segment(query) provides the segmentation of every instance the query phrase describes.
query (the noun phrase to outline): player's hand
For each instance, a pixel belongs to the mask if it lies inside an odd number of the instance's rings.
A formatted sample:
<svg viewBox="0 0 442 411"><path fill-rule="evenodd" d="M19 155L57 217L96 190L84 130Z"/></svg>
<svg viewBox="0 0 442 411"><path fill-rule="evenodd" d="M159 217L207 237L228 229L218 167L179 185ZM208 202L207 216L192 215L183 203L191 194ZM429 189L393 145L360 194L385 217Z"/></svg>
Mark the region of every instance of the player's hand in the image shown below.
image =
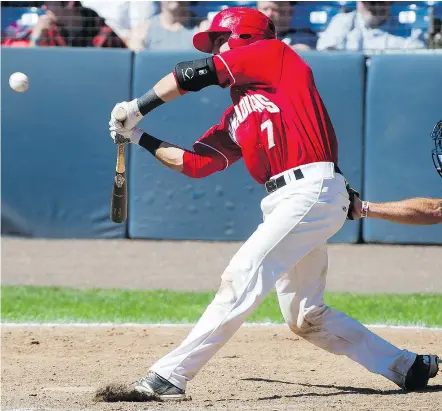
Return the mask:
<svg viewBox="0 0 442 411"><path fill-rule="evenodd" d="M109 124L114 121L114 125L118 125L119 129L112 130L120 134L127 132L131 130L141 121L143 117L138 108L137 100L135 99L129 102L124 101L117 104L115 106L111 113L111 119ZM114 113L115 113L116 109L122 107L126 113L126 120L122 121L122 122L117 120Z"/></svg>
<svg viewBox="0 0 442 411"><path fill-rule="evenodd" d="M128 144L132 143L134 144L138 144L142 134L143 134L143 130L136 128L132 128L134 129L128 131L121 127L121 123L116 120L113 123L112 119L109 123L110 127L110 134L112 139L115 144ZM115 130L120 130L118 132Z"/></svg>

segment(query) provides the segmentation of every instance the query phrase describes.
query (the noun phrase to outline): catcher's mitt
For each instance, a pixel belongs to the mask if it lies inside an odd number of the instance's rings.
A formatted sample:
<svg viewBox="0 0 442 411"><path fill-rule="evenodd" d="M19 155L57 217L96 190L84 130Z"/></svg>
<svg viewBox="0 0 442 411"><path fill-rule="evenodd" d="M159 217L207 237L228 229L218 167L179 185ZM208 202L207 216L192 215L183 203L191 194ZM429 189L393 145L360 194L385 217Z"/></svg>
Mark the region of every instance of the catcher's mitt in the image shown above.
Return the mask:
<svg viewBox="0 0 442 411"><path fill-rule="evenodd" d="M347 191L349 195L349 197L350 203L348 208L347 219L350 220L354 220L353 215L352 216L354 209L354 203L355 197L360 197L360 193L355 190L352 188L347 184Z"/></svg>
<svg viewBox="0 0 442 411"><path fill-rule="evenodd" d="M432 151L432 157L434 165L438 173L442 178L442 119L435 126L431 134L431 138L435 143L435 147Z"/></svg>

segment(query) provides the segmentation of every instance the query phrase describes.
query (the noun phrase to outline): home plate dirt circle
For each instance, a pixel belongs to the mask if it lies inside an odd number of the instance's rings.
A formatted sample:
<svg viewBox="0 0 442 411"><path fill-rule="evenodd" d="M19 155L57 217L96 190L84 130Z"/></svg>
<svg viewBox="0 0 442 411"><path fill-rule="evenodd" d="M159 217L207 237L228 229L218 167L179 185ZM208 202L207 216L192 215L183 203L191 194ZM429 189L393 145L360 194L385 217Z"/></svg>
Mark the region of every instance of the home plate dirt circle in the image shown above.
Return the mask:
<svg viewBox="0 0 442 411"><path fill-rule="evenodd" d="M89 387L71 387L67 386L69 387L47 387L43 388L43 390L48 391L58 391L63 392L82 393L92 393L95 391L93 387L87 386Z"/></svg>
<svg viewBox="0 0 442 411"><path fill-rule="evenodd" d="M95 390L108 384L129 384L145 374L149 365L182 341L189 331L190 326L168 327L143 326L131 327L52 326L48 327L10 326L2 325L2 410L90 410L94 411L115 410L299 410L420 410L429 409L430 404L442 404L442 373L433 379L431 389L425 392L405 393L383 377L371 373L345 357L335 356L312 346L293 334L284 326L243 326L217 354L188 386L187 393L191 400L175 403L154 401L149 403L129 402L102 402L95 399ZM374 331L395 344L414 351L436 353L442 351L442 330L386 328L378 328Z"/></svg>

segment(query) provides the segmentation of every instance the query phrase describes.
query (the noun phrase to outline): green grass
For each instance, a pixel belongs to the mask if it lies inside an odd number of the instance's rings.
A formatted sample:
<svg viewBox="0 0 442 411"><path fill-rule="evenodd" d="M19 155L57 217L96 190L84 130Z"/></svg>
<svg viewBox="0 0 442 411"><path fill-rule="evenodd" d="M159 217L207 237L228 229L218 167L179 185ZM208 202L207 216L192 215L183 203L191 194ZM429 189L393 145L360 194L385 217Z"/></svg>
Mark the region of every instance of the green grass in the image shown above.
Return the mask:
<svg viewBox="0 0 442 411"><path fill-rule="evenodd" d="M120 323L124 322L147 323L183 323L196 322L214 296L214 292L176 292L165 290L136 291L132 290L110 290L96 289L87 291L67 288L22 286L2 286L1 306L2 310L2 322L105 322ZM438 327L442 326L442 294L377 294L373 295L340 293L326 293L325 300L327 304L352 316L365 324L418 325ZM275 293L271 293L247 321L251 322L283 322Z"/></svg>

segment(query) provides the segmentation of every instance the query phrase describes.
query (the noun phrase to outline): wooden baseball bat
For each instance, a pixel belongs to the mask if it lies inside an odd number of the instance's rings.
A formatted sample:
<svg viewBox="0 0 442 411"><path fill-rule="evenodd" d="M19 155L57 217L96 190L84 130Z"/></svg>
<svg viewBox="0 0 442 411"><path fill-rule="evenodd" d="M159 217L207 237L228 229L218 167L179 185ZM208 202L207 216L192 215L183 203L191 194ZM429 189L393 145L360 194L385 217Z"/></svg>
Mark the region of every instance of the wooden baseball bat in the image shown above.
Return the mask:
<svg viewBox="0 0 442 411"><path fill-rule="evenodd" d="M122 223L126 221L127 215L127 184L125 166L125 144L118 144L117 148L116 169L112 192L110 219L115 223ZM126 120L126 113L123 107L119 107L114 114L117 120L122 121Z"/></svg>

